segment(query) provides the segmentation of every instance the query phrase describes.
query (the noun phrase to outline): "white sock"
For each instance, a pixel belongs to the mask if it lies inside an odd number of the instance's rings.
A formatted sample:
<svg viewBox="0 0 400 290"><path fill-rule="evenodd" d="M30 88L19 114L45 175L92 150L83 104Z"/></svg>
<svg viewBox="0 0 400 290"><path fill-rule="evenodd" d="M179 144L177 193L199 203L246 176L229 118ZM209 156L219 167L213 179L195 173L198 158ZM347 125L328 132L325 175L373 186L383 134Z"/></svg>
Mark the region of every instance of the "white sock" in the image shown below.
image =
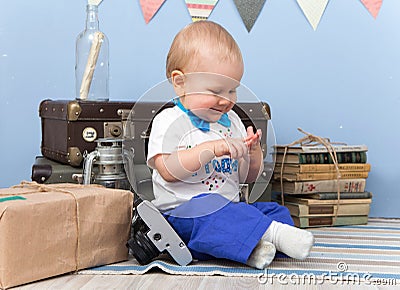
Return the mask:
<svg viewBox="0 0 400 290"><path fill-rule="evenodd" d="M312 247L314 243L314 237L311 232L304 230L285 224L279 222L273 221L270 226L264 234L262 239L267 241L273 243L278 251L282 252L291 257L302 260L308 257L310 253Z"/></svg>
<svg viewBox="0 0 400 290"><path fill-rule="evenodd" d="M263 269L265 268L271 263L275 256L276 250L275 246L271 243L261 239L253 250L249 258L246 263L248 265L259 269Z"/></svg>

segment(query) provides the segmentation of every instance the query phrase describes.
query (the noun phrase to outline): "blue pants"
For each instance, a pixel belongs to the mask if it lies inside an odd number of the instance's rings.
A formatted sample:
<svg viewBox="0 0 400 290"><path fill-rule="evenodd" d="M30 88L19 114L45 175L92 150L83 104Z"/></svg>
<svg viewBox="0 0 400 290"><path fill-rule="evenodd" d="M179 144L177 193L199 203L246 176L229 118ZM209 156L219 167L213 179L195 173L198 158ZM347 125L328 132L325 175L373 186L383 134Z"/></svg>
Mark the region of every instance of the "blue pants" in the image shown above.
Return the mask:
<svg viewBox="0 0 400 290"><path fill-rule="evenodd" d="M204 260L215 258L223 258L243 263L247 261L251 253L273 220L288 224L293 226L293 221L287 208L274 202L258 202L251 204L230 202L225 198L217 194L203 194L193 198L189 201L168 212L164 213L167 219L171 225L186 244L195 259Z"/></svg>

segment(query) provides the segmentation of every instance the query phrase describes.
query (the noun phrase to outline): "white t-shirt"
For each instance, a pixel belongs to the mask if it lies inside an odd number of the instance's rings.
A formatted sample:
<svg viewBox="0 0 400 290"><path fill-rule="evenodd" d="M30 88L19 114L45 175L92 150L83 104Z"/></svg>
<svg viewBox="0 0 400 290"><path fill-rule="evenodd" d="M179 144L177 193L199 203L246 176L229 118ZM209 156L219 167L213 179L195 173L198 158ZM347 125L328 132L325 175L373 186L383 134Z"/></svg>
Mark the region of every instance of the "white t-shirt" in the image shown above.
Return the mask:
<svg viewBox="0 0 400 290"><path fill-rule="evenodd" d="M176 106L165 109L154 118L148 145L148 154L147 159L148 165L153 169L153 190L155 198L152 202L161 212L172 209L198 195L202 193L218 193L230 200L235 201L239 201L239 164L238 160L232 159L228 156L223 156L215 158L201 168L195 173L184 181L166 182L154 167L154 162L152 158L158 154L169 154L176 151L189 149L203 142L225 138L244 138L247 134L244 126L238 115L233 111L228 112L228 116L231 121L231 125L229 128L217 123L210 123L210 130L205 132L193 126L188 116L180 109Z"/></svg>

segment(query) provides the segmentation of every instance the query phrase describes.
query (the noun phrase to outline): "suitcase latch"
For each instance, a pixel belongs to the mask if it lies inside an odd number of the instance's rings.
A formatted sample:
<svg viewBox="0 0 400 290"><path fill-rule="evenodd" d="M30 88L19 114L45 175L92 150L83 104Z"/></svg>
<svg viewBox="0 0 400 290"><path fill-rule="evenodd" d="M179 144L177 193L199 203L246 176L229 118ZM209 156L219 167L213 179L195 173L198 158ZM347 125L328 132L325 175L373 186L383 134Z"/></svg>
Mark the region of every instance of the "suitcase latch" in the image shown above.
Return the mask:
<svg viewBox="0 0 400 290"><path fill-rule="evenodd" d="M104 135L103 133L104 138L110 138L122 137L123 130L122 127L122 122L105 122L104 125Z"/></svg>

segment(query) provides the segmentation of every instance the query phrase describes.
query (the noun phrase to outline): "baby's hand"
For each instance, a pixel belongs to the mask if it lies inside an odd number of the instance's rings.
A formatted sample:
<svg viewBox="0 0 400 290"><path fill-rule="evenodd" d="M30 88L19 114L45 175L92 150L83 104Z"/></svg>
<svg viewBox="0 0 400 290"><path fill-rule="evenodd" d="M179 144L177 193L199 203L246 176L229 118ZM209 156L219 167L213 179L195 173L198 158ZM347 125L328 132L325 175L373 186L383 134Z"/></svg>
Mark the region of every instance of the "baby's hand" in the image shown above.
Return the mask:
<svg viewBox="0 0 400 290"><path fill-rule="evenodd" d="M262 134L262 130L260 129L257 130L255 134L252 126L249 126L247 129L247 137L243 140L246 145L249 149L253 147L252 146L259 143L261 139Z"/></svg>
<svg viewBox="0 0 400 290"><path fill-rule="evenodd" d="M238 159L243 157L247 161L249 157L249 152L255 145L259 144L262 134L261 129L258 129L255 134L251 126L247 128L247 137L243 139L233 139L229 138L223 139L216 141L212 141L216 143L214 143L214 153L217 158L224 155L230 155L234 159Z"/></svg>
<svg viewBox="0 0 400 290"><path fill-rule="evenodd" d="M214 153L216 157L219 157L225 155L229 155L233 159L238 159L242 157L246 158L248 155L248 149L242 139L239 138L235 139L229 138L214 141Z"/></svg>

